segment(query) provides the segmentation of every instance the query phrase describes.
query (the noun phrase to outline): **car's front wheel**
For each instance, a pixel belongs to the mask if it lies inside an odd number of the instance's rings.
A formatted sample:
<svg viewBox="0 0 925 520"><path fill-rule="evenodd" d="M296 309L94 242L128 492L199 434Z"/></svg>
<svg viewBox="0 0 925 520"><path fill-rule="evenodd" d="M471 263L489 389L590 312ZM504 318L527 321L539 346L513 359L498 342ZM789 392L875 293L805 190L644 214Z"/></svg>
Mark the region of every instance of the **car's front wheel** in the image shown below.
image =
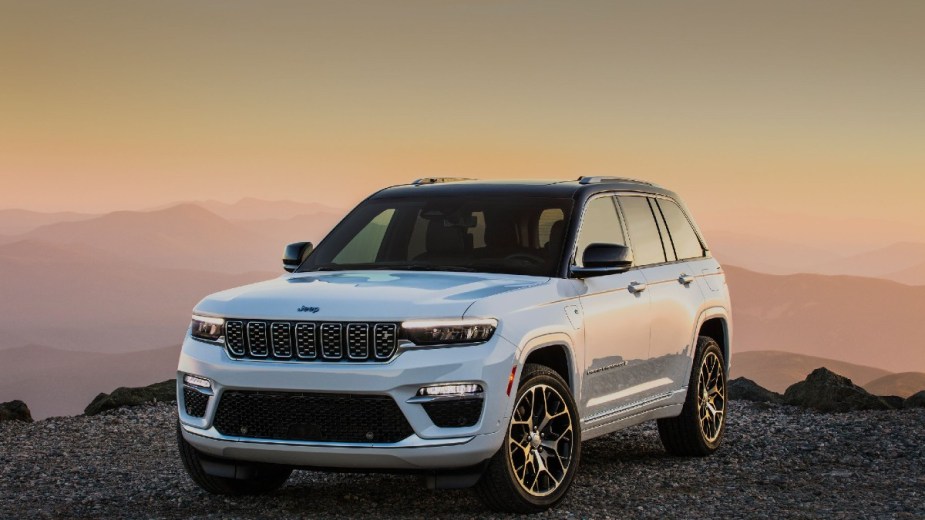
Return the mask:
<svg viewBox="0 0 925 520"><path fill-rule="evenodd" d="M675 455L704 456L713 453L721 444L726 425L726 364L722 350L712 338L700 336L689 382L687 396L681 414L677 417L658 420L658 429L662 443L668 452Z"/></svg>
<svg viewBox="0 0 925 520"><path fill-rule="evenodd" d="M476 486L476 492L485 504L496 511L518 513L531 513L546 510L562 500L577 471L580 455L580 428L576 405L567 384L556 372L542 365L528 364L524 368L504 444L490 461L486 470Z"/></svg>
<svg viewBox="0 0 925 520"><path fill-rule="evenodd" d="M291 468L283 466L264 464L251 466L247 478L234 478L215 476L206 472L203 466L205 457L193 448L183 437L179 423L177 429L177 436L178 448L183 465L189 475L196 484L209 493L223 495L254 495L267 493L282 487L288 479L292 472ZM227 464L234 464L234 461L223 461Z"/></svg>

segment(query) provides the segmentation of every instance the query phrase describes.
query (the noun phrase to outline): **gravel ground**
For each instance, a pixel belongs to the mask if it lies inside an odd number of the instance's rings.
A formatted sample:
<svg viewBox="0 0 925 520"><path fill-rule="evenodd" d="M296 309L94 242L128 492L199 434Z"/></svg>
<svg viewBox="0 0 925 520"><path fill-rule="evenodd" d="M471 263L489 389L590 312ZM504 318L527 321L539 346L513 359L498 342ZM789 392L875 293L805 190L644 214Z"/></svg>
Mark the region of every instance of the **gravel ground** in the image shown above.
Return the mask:
<svg viewBox="0 0 925 520"><path fill-rule="evenodd" d="M670 518L737 517L760 518L925 518L925 409L823 415L790 407L733 402L725 444L714 456L701 459L671 458L664 453L652 423L584 443L580 472L567 498L555 509L537 518ZM270 517L495 518L467 491L429 491L413 476L334 474L296 471L285 488L266 497L228 498L210 496L197 488L186 476L178 459L174 435L175 412L172 404L162 404L108 412L102 416L55 418L33 423L0 423L0 518L266 518Z"/></svg>

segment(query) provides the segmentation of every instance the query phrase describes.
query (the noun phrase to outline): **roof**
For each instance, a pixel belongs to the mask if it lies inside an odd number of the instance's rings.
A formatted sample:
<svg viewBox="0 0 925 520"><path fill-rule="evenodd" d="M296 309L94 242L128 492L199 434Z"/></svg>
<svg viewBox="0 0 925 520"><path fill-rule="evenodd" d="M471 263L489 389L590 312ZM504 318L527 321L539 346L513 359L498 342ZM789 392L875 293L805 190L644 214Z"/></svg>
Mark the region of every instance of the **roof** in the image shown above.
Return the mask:
<svg viewBox="0 0 925 520"><path fill-rule="evenodd" d="M386 188L372 195L370 200L426 196L431 197L474 196L478 197L490 196L542 197L584 199L595 193L606 191L632 191L665 195L677 199L675 194L659 186L643 181L609 177L586 177L574 180L494 180L490 181L445 179L421 179L411 184L399 185Z"/></svg>

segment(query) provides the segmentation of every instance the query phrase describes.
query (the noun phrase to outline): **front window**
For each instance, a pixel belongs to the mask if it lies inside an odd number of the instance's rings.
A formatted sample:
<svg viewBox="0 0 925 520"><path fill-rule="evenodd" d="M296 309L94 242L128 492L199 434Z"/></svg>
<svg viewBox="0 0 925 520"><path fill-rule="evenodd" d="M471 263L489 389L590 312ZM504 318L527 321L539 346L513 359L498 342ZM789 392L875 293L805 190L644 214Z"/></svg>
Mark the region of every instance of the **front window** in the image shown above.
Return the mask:
<svg viewBox="0 0 925 520"><path fill-rule="evenodd" d="M504 196L476 197L438 197L367 201L355 210L325 239L300 268L300 272L311 271L371 269L469 271L541 276L555 276L562 258L566 231L572 208L571 199L534 197L523 197L515 200Z"/></svg>

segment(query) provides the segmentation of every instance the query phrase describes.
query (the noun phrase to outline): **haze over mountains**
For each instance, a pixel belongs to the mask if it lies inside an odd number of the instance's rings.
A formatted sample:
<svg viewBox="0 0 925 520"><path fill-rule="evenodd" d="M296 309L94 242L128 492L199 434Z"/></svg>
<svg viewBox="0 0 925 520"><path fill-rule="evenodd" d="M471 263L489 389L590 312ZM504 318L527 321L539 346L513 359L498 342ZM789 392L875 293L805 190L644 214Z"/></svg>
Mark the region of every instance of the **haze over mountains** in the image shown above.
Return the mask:
<svg viewBox="0 0 925 520"><path fill-rule="evenodd" d="M246 199L232 204L212 201L178 204L146 211L122 211L99 215L0 211L0 358L0 401L24 397L37 414L79 413L93 395L126 384L145 384L168 378L175 363L175 350L188 324L190 310L205 294L281 275L280 254L285 243L304 240L319 241L346 211L318 204ZM801 379L820 362L851 377L856 372L860 384L885 376L879 388L897 393L917 384L916 375L892 376L889 372L925 372L925 346L919 326L925 306L925 285L911 286L896 281L925 284L925 243L902 242L845 249L842 238L829 235L817 241L807 240L805 229L786 238L774 233L728 232L709 219L702 225L715 254L725 264L734 304L737 375L744 371L767 387L778 390L788 381ZM22 383L27 377L55 379L56 391L44 390L21 396ZM156 363L129 353L163 351L167 345L174 351L160 353ZM826 274L765 274L816 270L865 276L833 276ZM50 401L62 394L77 396L60 407ZM103 368L121 372L118 378L106 377ZM60 351L101 353L71 357ZM747 369L749 356L764 359ZM875 224L855 223L861 231ZM771 357L754 351L779 351ZM836 366L831 360L861 367Z"/></svg>

